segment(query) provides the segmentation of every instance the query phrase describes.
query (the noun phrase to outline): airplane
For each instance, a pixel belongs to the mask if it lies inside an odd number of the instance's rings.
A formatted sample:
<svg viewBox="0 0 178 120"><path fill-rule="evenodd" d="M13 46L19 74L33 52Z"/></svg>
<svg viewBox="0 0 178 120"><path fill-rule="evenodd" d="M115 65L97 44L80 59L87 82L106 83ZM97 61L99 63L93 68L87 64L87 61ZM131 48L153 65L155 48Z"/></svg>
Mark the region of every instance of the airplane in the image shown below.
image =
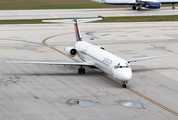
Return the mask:
<svg viewBox="0 0 178 120"><path fill-rule="evenodd" d="M159 9L161 6L161 4L172 4L172 9L176 9L175 8L174 4L177 4L178 2L178 0L89 0L91 1L100 3L104 4L117 5L130 5L134 6L131 8L134 10L136 10L136 6L138 6L137 10L140 11L143 9L140 7L143 7L151 9Z"/></svg>
<svg viewBox="0 0 178 120"><path fill-rule="evenodd" d="M14 63L21 64L19 63L28 64L38 64L57 65L66 65L79 66L78 69L78 74L85 74L85 66L94 67L95 67L107 74L113 77L119 81L121 81L123 89L124 88L126 88L126 85L128 82L132 77L132 71L131 67L129 63L148 59L170 56L174 55L175 54L164 55L148 57L144 57L128 59L126 60L115 55L111 53L106 51L103 46L96 46L85 41L83 41L80 31L79 27L79 23L91 22L92 21L102 20L105 19L101 16L98 16L98 18L82 19L77 19L57 20L43 20L43 22L47 22L64 23L70 23L74 24L76 37L76 42L74 46L75 47L68 47L64 50L67 55L71 57L75 57L77 55L83 62L74 62L54 61L7 61L3 61L6 63Z"/></svg>

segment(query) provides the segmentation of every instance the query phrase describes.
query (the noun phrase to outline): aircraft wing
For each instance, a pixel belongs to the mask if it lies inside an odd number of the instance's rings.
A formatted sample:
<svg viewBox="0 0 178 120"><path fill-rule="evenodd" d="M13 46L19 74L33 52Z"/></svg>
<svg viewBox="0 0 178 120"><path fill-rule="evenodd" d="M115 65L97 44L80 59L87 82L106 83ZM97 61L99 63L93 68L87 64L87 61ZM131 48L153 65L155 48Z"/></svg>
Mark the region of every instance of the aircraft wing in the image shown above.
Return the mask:
<svg viewBox="0 0 178 120"><path fill-rule="evenodd" d="M167 55L163 55L157 56L143 57L135 58L130 59L126 59L127 62L134 62L144 60L156 58L165 57L174 55L176 54L171 54Z"/></svg>
<svg viewBox="0 0 178 120"><path fill-rule="evenodd" d="M54 65L65 65L80 66L91 66L93 65L85 62L72 62L58 61L52 61L46 62L48 61L44 62L46 61L4 61L4 63L9 63L24 64L39 64Z"/></svg>

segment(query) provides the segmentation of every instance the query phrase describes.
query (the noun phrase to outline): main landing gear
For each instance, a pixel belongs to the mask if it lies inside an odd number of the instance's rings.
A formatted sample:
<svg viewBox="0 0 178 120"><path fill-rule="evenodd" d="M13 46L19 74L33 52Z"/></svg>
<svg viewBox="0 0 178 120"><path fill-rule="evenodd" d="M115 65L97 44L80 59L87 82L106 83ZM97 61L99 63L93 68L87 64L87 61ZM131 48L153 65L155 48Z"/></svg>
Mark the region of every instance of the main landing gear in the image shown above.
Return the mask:
<svg viewBox="0 0 178 120"><path fill-rule="evenodd" d="M85 68L82 67L84 66L80 66L78 69L78 74L85 74Z"/></svg>
<svg viewBox="0 0 178 120"><path fill-rule="evenodd" d="M137 10L140 11L143 9L141 7L144 5L140 4L139 3L139 8L138 6Z"/></svg>
<svg viewBox="0 0 178 120"><path fill-rule="evenodd" d="M173 3L172 5L172 9L175 9L175 7Z"/></svg>
<svg viewBox="0 0 178 120"><path fill-rule="evenodd" d="M136 10L136 8L139 12L140 11L143 9L141 8L143 5L141 3L137 9L135 5L131 8L134 10Z"/></svg>
<svg viewBox="0 0 178 120"><path fill-rule="evenodd" d="M132 9L135 10L136 10L136 6L133 6Z"/></svg>
<svg viewBox="0 0 178 120"><path fill-rule="evenodd" d="M140 7L138 7L137 10L140 11L143 9Z"/></svg>

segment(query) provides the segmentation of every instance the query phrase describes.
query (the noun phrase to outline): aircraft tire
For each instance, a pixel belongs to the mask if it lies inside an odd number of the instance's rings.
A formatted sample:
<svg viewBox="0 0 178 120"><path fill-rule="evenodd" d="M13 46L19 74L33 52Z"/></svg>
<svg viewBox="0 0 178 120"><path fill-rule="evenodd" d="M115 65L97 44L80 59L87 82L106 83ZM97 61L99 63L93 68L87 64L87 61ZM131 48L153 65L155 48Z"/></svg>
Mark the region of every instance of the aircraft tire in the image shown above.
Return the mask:
<svg viewBox="0 0 178 120"><path fill-rule="evenodd" d="M126 84L122 84L122 88L126 88Z"/></svg>
<svg viewBox="0 0 178 120"><path fill-rule="evenodd" d="M78 74L81 74L82 73L82 69L80 68L78 68Z"/></svg>
<svg viewBox="0 0 178 120"><path fill-rule="evenodd" d="M139 6L137 10L140 11L143 9L140 7Z"/></svg>
<svg viewBox="0 0 178 120"><path fill-rule="evenodd" d="M134 6L131 8L134 10L136 10L136 7Z"/></svg>
<svg viewBox="0 0 178 120"><path fill-rule="evenodd" d="M85 68L83 68L81 70L83 75L84 73L85 75Z"/></svg>

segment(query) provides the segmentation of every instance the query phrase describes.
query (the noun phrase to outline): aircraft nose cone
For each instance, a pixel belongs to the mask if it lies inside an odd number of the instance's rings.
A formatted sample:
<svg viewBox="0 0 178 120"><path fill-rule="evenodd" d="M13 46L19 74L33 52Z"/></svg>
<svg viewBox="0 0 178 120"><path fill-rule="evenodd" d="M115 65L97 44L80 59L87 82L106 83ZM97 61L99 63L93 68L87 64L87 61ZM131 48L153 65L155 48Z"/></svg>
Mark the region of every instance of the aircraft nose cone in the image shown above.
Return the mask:
<svg viewBox="0 0 178 120"><path fill-rule="evenodd" d="M117 78L122 81L127 81L131 79L132 77L132 72L130 71L126 71L122 72L119 76L118 74Z"/></svg>
<svg viewBox="0 0 178 120"><path fill-rule="evenodd" d="M121 81L127 81L131 79L132 77L132 70L131 69L127 69L125 70L120 70L116 71L116 70L112 73L114 73L114 77Z"/></svg>

